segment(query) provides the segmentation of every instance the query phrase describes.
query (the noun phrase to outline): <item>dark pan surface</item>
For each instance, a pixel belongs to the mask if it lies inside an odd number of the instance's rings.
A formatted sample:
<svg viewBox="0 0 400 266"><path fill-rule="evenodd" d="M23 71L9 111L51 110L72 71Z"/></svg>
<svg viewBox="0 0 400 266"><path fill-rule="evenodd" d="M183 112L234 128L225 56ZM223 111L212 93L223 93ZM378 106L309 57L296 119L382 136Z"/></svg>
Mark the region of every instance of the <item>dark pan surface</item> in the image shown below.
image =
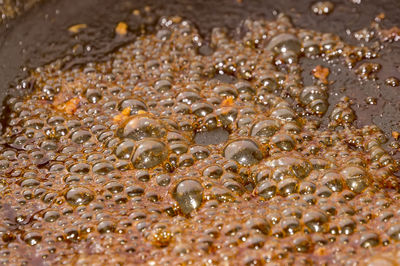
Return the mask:
<svg viewBox="0 0 400 266"><path fill-rule="evenodd" d="M277 12L283 12L291 16L295 25L324 32L332 32L349 42L355 42L353 32L368 26L379 13L384 13L386 17L382 24L385 29L400 24L398 13L400 9L400 1L394 0L373 1L363 0L358 4L350 0L332 1L335 5L334 11L329 16L318 16L312 13L310 7L313 1L297 1L287 0L275 1L259 0L247 1L225 0L215 1L193 0L172 0L168 1L154 0L138 1L116 0L111 1L99 0L48 0L40 3L16 19L0 26L0 101L8 94L23 94L29 89L15 88L17 81L26 76L28 70L63 57L64 67L68 68L91 61L104 59L109 52L130 41L139 33L140 25L145 24L145 29L151 31L158 17L165 15L180 15L194 22L206 38L212 27L223 26L231 30L236 29L244 18L266 18L272 20ZM390 76L400 76L400 44L394 43L382 52L380 58L373 60L382 64L382 69L379 73L377 81L360 82L352 71L342 66L331 68L331 79L336 81L330 88L330 98L331 106L345 94L354 100L359 125L374 123L380 127L390 136L391 131L397 131L399 123L400 98L399 87L391 87L384 84L384 80ZM115 37L114 28L119 21L127 21L130 31L126 37ZM81 34L74 36L67 31L68 26L84 22L89 27ZM146 6L151 7L148 18L142 19L132 15L132 9L142 9ZM309 73L315 62L311 65L307 61L303 62L305 82L309 81ZM377 97L377 105L368 105L365 101L367 96ZM81 52L73 57L72 48L77 44ZM6 118L7 111L3 112Z"/></svg>

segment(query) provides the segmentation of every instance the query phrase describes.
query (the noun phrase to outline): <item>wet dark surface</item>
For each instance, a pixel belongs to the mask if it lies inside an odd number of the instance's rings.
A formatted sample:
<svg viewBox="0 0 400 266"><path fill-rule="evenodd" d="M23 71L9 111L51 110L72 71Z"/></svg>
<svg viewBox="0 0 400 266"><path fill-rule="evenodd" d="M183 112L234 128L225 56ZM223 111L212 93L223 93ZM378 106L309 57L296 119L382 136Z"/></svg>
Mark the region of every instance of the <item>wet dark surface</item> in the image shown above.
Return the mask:
<svg viewBox="0 0 400 266"><path fill-rule="evenodd" d="M199 132L195 135L194 139L197 144L206 145L216 144L223 143L227 141L229 137L229 132L221 128L216 128L218 129L211 130L209 131Z"/></svg>
<svg viewBox="0 0 400 266"><path fill-rule="evenodd" d="M314 1L293 1L289 0L277 1L245 1L227 0L217 1L187 0L159 1L155 0L137 1L116 0L112 1L90 0L83 1L73 0L48 0L37 5L20 17L0 27L0 101L9 93L18 94L26 92L32 84L27 84L27 89L15 88L18 80L26 76L29 70L60 58L65 69L88 62L104 59L110 51L133 40L141 32L151 31L156 20L162 15L181 15L196 24L203 36L207 37L213 27L226 27L234 34L240 34L240 26L243 19L264 17L272 20L278 12L283 12L291 16L296 26L335 33L348 42L356 43L353 32L368 26L379 13L386 13L382 26L386 28L400 24L398 13L400 9L400 2L396 0L372 1L361 1L361 4L356 4L349 0L333 1L335 7L333 12L327 16L316 16L310 8ZM386 78L392 76L400 77L400 44L391 44L374 61L383 64L377 81L366 81L360 82L354 72L341 65L333 66L323 62L320 63L331 68L330 80L335 81L330 87L330 98L331 108L344 94L353 100L358 119L358 125L374 123L383 129L390 136L391 131L398 130L400 102L399 87L391 87L383 83ZM114 29L116 24L124 20L129 26L129 33L125 37L115 36ZM89 26L74 36L67 29L70 25L84 23ZM316 65L303 60L304 76ZM365 102L368 96L377 98L377 105L371 105ZM141 10L141 16L136 16L131 13L136 9ZM151 8L144 11L146 6Z"/></svg>

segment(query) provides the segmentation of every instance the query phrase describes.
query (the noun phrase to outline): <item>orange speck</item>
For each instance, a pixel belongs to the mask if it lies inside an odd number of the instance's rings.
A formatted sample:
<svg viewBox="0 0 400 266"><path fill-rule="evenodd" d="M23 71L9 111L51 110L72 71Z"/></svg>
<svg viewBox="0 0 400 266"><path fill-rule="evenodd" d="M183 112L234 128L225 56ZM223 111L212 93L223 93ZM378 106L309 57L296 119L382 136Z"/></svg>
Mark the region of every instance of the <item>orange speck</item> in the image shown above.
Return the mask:
<svg viewBox="0 0 400 266"><path fill-rule="evenodd" d="M130 114L131 110L131 108L129 107L127 107L123 109L121 113L122 114L126 116L128 116Z"/></svg>
<svg viewBox="0 0 400 266"><path fill-rule="evenodd" d="M398 140L400 136L400 133L396 131L392 131L392 137L396 140Z"/></svg>
<svg viewBox="0 0 400 266"><path fill-rule="evenodd" d="M321 248L317 248L315 251L315 254L319 256L323 256L326 255L326 248L322 247L319 247Z"/></svg>
<svg viewBox="0 0 400 266"><path fill-rule="evenodd" d="M145 6L144 8L145 12L150 12L151 11L151 7L149 6Z"/></svg>
<svg viewBox="0 0 400 266"><path fill-rule="evenodd" d="M147 111L142 110L138 110L138 112L136 113L141 114L147 114Z"/></svg>
<svg viewBox="0 0 400 266"><path fill-rule="evenodd" d="M377 15L375 19L375 21L380 22L378 21L382 21L385 17L385 14L383 13L381 13Z"/></svg>
<svg viewBox="0 0 400 266"><path fill-rule="evenodd" d="M119 115L116 115L113 117L113 121L117 123L121 121L122 121L122 120L124 116L121 114L117 114Z"/></svg>
<svg viewBox="0 0 400 266"><path fill-rule="evenodd" d="M80 99L76 97L74 98L72 98L66 102L62 104L58 104L58 101L56 101L52 104L56 107L55 108L67 114L74 114L76 111L80 102Z"/></svg>
<svg viewBox="0 0 400 266"><path fill-rule="evenodd" d="M328 82L327 78L329 75L329 68L325 68L319 65L312 70L312 75L313 73L314 77L321 81L324 84L328 84Z"/></svg>
<svg viewBox="0 0 400 266"><path fill-rule="evenodd" d="M123 109L120 114L116 115L113 117L113 121L117 123L122 121L130 115L131 109L130 107L127 107Z"/></svg>
<svg viewBox="0 0 400 266"><path fill-rule="evenodd" d="M82 29L86 28L88 26L85 24L75 24L77 25L70 26L68 29L69 32L73 33L77 33Z"/></svg>
<svg viewBox="0 0 400 266"><path fill-rule="evenodd" d="M177 24L181 22L182 21L182 17L178 16L175 16L171 18L171 20L172 22Z"/></svg>
<svg viewBox="0 0 400 266"><path fill-rule="evenodd" d="M226 100L225 98L221 104L221 106L228 107L228 106L232 106L234 102L234 98L231 96L227 97Z"/></svg>
<svg viewBox="0 0 400 266"><path fill-rule="evenodd" d="M115 29L115 32L120 35L126 35L127 33L128 25L124 22L119 22Z"/></svg>

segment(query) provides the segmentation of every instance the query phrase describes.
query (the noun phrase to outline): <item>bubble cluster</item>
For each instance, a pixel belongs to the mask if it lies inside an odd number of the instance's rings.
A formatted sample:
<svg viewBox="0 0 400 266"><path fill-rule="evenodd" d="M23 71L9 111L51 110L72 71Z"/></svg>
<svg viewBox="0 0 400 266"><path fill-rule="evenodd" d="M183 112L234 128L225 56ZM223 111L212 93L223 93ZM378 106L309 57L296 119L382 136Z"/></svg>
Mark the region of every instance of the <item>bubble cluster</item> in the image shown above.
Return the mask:
<svg viewBox="0 0 400 266"><path fill-rule="evenodd" d="M311 9L315 14L320 15L326 15L332 12L334 8L334 4L332 2L328 1L321 1L314 3L311 7Z"/></svg>
<svg viewBox="0 0 400 266"><path fill-rule="evenodd" d="M233 39L224 28L215 28L207 45L191 22L177 17L161 19L156 32L138 37L135 41L111 54L109 60L65 71L56 63L38 68L26 82L32 82L34 91L25 98L9 98L10 119L0 140L0 227L1 263L10 265L37 264L206 264L262 265L266 263L285 264L353 264L362 260L379 264L399 259L400 238L399 181L394 174L398 167L397 163L384 148L385 136L377 126L356 127L350 99L344 97L328 112L329 83L314 79L307 85L302 78L299 60L304 57L353 66L364 59L376 56L369 48L347 45L337 36L294 27L287 16L279 15L275 21L247 20L242 24L246 31ZM354 71L364 79L379 70L379 66L363 63ZM333 9L328 2L314 5L315 13L324 14ZM324 128L314 121L317 116L329 120Z"/></svg>

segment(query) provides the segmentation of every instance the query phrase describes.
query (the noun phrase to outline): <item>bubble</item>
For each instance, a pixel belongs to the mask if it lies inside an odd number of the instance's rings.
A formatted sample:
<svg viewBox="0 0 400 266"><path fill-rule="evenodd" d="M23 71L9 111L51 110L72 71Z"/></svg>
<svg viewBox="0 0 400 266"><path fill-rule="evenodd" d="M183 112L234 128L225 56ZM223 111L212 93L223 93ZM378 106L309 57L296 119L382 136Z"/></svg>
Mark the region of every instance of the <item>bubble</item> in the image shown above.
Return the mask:
<svg viewBox="0 0 400 266"><path fill-rule="evenodd" d="M230 180L228 179L223 183L224 187L225 187L233 192L237 193L237 194L241 195L243 194L245 190L243 186L239 183L234 180Z"/></svg>
<svg viewBox="0 0 400 266"><path fill-rule="evenodd" d="M385 84L389 86L396 87L400 85L400 80L398 78L394 77L387 77L389 78L385 79Z"/></svg>
<svg viewBox="0 0 400 266"><path fill-rule="evenodd" d="M130 140L125 140L119 144L118 145L115 150L115 154L118 158L123 159L130 159L131 156L136 143Z"/></svg>
<svg viewBox="0 0 400 266"><path fill-rule="evenodd" d="M208 167L203 171L203 175L208 177L212 179L218 179L222 176L223 172L223 170L220 166L216 165L213 165Z"/></svg>
<svg viewBox="0 0 400 266"><path fill-rule="evenodd" d="M236 108L226 107L224 107L217 110L216 111L217 116L219 120L224 127L231 125L236 119L238 115L238 112Z"/></svg>
<svg viewBox="0 0 400 266"><path fill-rule="evenodd" d="M121 138L128 138L137 141L141 140L145 138L159 138L163 137L166 133L164 126L158 121L149 117L145 116L134 116L125 122L121 127L118 132Z"/></svg>
<svg viewBox="0 0 400 266"><path fill-rule="evenodd" d="M294 149L295 147L295 143L293 139L290 135L286 134L280 134L273 136L271 139L271 143L273 144L280 149L284 151L290 151Z"/></svg>
<svg viewBox="0 0 400 266"><path fill-rule="evenodd" d="M300 230L301 226L299 221L297 218L293 217L289 217L281 220L280 225L281 223L282 228L286 234L292 235Z"/></svg>
<svg viewBox="0 0 400 266"><path fill-rule="evenodd" d="M396 265L394 261L390 258L382 257L380 255L376 255L371 258L369 257L364 260L366 264L366 265L371 266L387 265L394 266Z"/></svg>
<svg viewBox="0 0 400 266"><path fill-rule="evenodd" d="M323 232L324 230L323 226L328 220L328 219L324 213L319 211L310 211L304 214L303 220L306 226L313 232Z"/></svg>
<svg viewBox="0 0 400 266"><path fill-rule="evenodd" d="M84 187L76 187L69 189L64 196L67 202L72 206L88 205L94 198L94 193L90 190Z"/></svg>
<svg viewBox="0 0 400 266"><path fill-rule="evenodd" d="M99 233L103 234L107 233L111 233L115 232L116 229L114 223L111 221L109 221L105 220L107 221L102 221L97 225L97 229Z"/></svg>
<svg viewBox="0 0 400 266"><path fill-rule="evenodd" d="M199 94L195 92L190 91L187 91L179 93L177 97L177 101L184 103L188 105L190 105L200 100L201 98Z"/></svg>
<svg viewBox="0 0 400 266"><path fill-rule="evenodd" d="M299 193L305 195L307 195L315 193L316 189L316 185L314 183L310 182L301 182L299 188Z"/></svg>
<svg viewBox="0 0 400 266"><path fill-rule="evenodd" d="M400 224L395 224L391 226L390 226L387 232L387 233L390 237L391 238L397 241L399 241L400 239Z"/></svg>
<svg viewBox="0 0 400 266"><path fill-rule="evenodd" d="M174 144L170 144L170 148L171 152L172 152L178 155L186 153L188 150L188 146L186 144L182 143L172 143Z"/></svg>
<svg viewBox="0 0 400 266"><path fill-rule="evenodd" d="M106 175L107 174L113 170L114 170L114 166L109 162L103 161L104 162L99 162L94 164L92 170L94 174L102 175Z"/></svg>
<svg viewBox="0 0 400 266"><path fill-rule="evenodd" d="M353 166L349 166L342 170L341 173L344 177L345 181L350 189L356 193L360 193L368 186L369 182L366 172L362 169L358 167Z"/></svg>
<svg viewBox="0 0 400 266"><path fill-rule="evenodd" d="M341 229L341 233L348 235L352 234L354 232L356 225L354 221L350 218L344 218L339 221L339 225Z"/></svg>
<svg viewBox="0 0 400 266"><path fill-rule="evenodd" d="M77 164L73 164L69 169L69 172L76 174L85 174L89 173L90 169L90 165L85 163L75 163Z"/></svg>
<svg viewBox="0 0 400 266"><path fill-rule="evenodd" d="M72 133L71 137L72 141L78 144L81 144L87 142L91 137L91 133L89 131L83 130L78 130L73 133Z"/></svg>
<svg viewBox="0 0 400 266"><path fill-rule="evenodd" d="M278 190L280 194L281 195L285 197L297 192L298 188L298 181L295 179L291 178L287 178L278 183Z"/></svg>
<svg viewBox="0 0 400 266"><path fill-rule="evenodd" d="M192 155L190 154L184 154L180 156L179 155L178 162L178 166L181 167L189 167L193 165L194 163L194 159Z"/></svg>
<svg viewBox="0 0 400 266"><path fill-rule="evenodd" d="M23 180L20 185L21 185L21 187L27 188L31 188L36 187L40 185L40 182L37 180L32 178L28 178L28 179Z"/></svg>
<svg viewBox="0 0 400 266"><path fill-rule="evenodd" d="M297 252L301 252L303 253L307 252L310 248L310 243L308 239L304 236L298 236L293 240L293 244Z"/></svg>
<svg viewBox="0 0 400 266"><path fill-rule="evenodd" d="M236 88L239 94L247 94L254 95L256 92L255 88L253 88L250 82L246 81L238 81L235 85Z"/></svg>
<svg viewBox="0 0 400 266"><path fill-rule="evenodd" d="M313 113L320 115L322 115L327 111L328 107L328 101L327 103L328 96L326 92L323 88L316 86L306 86L302 91L300 95L300 102L304 105L308 105Z"/></svg>
<svg viewBox="0 0 400 266"><path fill-rule="evenodd" d="M133 155L132 162L134 167L138 169L145 169L152 168L164 162L167 157L168 153L168 147L164 143L157 140L151 139L145 139L137 143L137 148Z"/></svg>
<svg viewBox="0 0 400 266"><path fill-rule="evenodd" d="M279 130L280 126L278 122L277 121L270 119L266 119L268 120L263 120L256 123L252 126L251 131L251 136L266 137L271 137Z"/></svg>
<svg viewBox="0 0 400 266"><path fill-rule="evenodd" d="M42 239L42 237L39 233L35 232L31 232L27 234L26 234L23 239L28 245L33 246L34 246L40 243Z"/></svg>
<svg viewBox="0 0 400 266"><path fill-rule="evenodd" d="M177 202L179 206L182 213L186 215L199 208L203 200L203 188L200 182L191 179L187 179L178 183L175 188L173 192L173 197Z"/></svg>
<svg viewBox="0 0 400 266"><path fill-rule="evenodd" d="M368 248L376 246L379 244L379 238L377 234L372 232L363 232L360 238L360 245L364 248Z"/></svg>
<svg viewBox="0 0 400 266"><path fill-rule="evenodd" d="M60 214L56 211L49 210L44 213L43 217L46 222L55 222L59 217L60 219Z"/></svg>
<svg viewBox="0 0 400 266"><path fill-rule="evenodd" d="M106 189L112 193L119 193L123 191L124 187L121 183L114 181L112 181L108 183L105 187Z"/></svg>
<svg viewBox="0 0 400 266"><path fill-rule="evenodd" d="M168 91L171 90L172 86L170 81L166 80L159 80L155 82L154 87L158 92L163 93Z"/></svg>
<svg viewBox="0 0 400 266"><path fill-rule="evenodd" d="M328 188L334 192L338 192L342 191L343 187L342 179L341 175L335 172L328 172L323 176L322 180L323 184L328 187Z"/></svg>
<svg viewBox="0 0 400 266"><path fill-rule="evenodd" d="M283 107L274 109L273 110L271 113L271 117L274 118L284 121L291 122L291 121L295 122L297 117L296 113L291 109L286 107Z"/></svg>
<svg viewBox="0 0 400 266"><path fill-rule="evenodd" d="M229 143L224 149L224 157L228 159L232 159L242 165L247 166L253 165L257 163L263 159L263 155L258 145L253 141L249 139L242 139L240 140L236 140Z"/></svg>
<svg viewBox="0 0 400 266"><path fill-rule="evenodd" d="M170 184L171 180L170 176L167 174L161 174L156 177L156 181L159 186L168 186Z"/></svg>
<svg viewBox="0 0 400 266"><path fill-rule="evenodd" d="M126 110L124 109L129 108L130 110L130 115L136 114L140 111L147 111L148 109L145 103L137 99L123 99L118 106L118 110L121 111Z"/></svg>
<svg viewBox="0 0 400 266"><path fill-rule="evenodd" d="M290 51L296 53L294 54L299 54L300 52L301 45L297 37L291 34L286 33L282 33L273 37L268 44L266 48L277 53L286 53Z"/></svg>
<svg viewBox="0 0 400 266"><path fill-rule="evenodd" d="M311 57L312 58L320 54L320 48L318 43L312 40L305 40L303 44L304 48L304 52L307 57Z"/></svg>
<svg viewBox="0 0 400 266"><path fill-rule="evenodd" d="M35 129L39 129L43 128L44 124L44 122L42 120L38 119L31 119L26 121L24 126L27 127L33 128Z"/></svg>
<svg viewBox="0 0 400 266"><path fill-rule="evenodd" d="M200 160L207 158L210 154L210 152L208 148L203 146L194 146L190 148L190 152L193 156L195 159Z"/></svg>
<svg viewBox="0 0 400 266"><path fill-rule="evenodd" d="M269 199L275 196L276 194L277 189L275 184L267 179L260 184L258 185L257 190L257 194L263 198L265 199Z"/></svg>
<svg viewBox="0 0 400 266"><path fill-rule="evenodd" d="M205 103L194 103L191 107L192 111L196 116L200 117L204 117L209 114L213 112L214 110L212 105Z"/></svg>
<svg viewBox="0 0 400 266"><path fill-rule="evenodd" d="M87 89L86 93L86 97L90 103L97 103L102 97L102 96L101 92L97 89Z"/></svg>
<svg viewBox="0 0 400 266"><path fill-rule="evenodd" d="M59 116L53 116L51 117L47 120L47 123L52 126L60 125L60 124L64 123L65 119L63 117Z"/></svg>
<svg viewBox="0 0 400 266"><path fill-rule="evenodd" d="M238 92L237 91L233 86L227 85L223 84L225 85L219 85L215 87L214 87L213 91L219 95L219 96L224 97L231 97L235 98L238 96Z"/></svg>
<svg viewBox="0 0 400 266"><path fill-rule="evenodd" d="M126 191L127 195L131 197L140 196L144 194L144 189L140 187L134 186L130 186L126 188Z"/></svg>

